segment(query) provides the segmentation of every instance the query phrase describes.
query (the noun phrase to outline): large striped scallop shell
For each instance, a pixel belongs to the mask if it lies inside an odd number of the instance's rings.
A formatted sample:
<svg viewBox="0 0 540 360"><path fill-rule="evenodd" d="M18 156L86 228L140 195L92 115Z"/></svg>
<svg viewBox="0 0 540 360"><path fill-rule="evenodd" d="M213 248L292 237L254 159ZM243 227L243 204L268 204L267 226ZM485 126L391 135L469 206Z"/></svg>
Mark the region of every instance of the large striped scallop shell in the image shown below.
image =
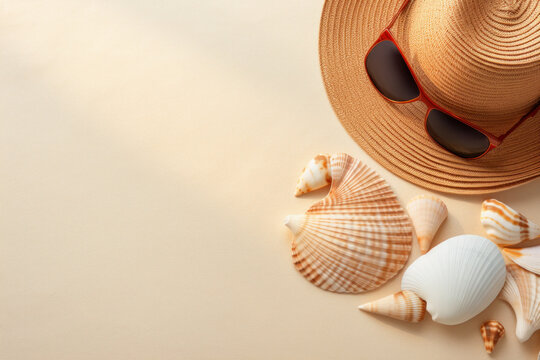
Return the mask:
<svg viewBox="0 0 540 360"><path fill-rule="evenodd" d="M522 214L516 211L500 201L491 199L483 202L481 214L481 221L487 233L489 239L502 246L506 246L513 245L527 241L540 238L540 227L528 219Z"/></svg>
<svg viewBox="0 0 540 360"><path fill-rule="evenodd" d="M412 244L412 225L410 220L386 181L362 163L347 154L334 154L328 158L331 187L327 196L315 204L303 215L288 216L285 222L295 236L292 246L292 254L295 267L310 281L321 288L330 291L344 293L358 293L376 288L388 281L405 265L410 253Z"/></svg>
<svg viewBox="0 0 540 360"><path fill-rule="evenodd" d="M516 318L516 336L520 342L524 342L530 338L534 332L540 329L540 278L539 276L520 267L514 264L507 264L507 275L505 284L499 296L503 300L509 303L515 312Z"/></svg>

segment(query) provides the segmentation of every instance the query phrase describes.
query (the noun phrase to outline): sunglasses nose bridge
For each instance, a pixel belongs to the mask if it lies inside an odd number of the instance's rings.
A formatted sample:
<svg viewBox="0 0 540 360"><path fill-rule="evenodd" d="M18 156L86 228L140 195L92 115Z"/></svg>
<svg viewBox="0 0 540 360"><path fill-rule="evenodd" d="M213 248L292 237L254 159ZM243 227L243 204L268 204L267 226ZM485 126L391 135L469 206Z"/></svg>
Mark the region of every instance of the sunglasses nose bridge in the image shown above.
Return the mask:
<svg viewBox="0 0 540 360"><path fill-rule="evenodd" d="M433 109L436 108L436 105L428 98L423 90L420 90L420 94L417 100L425 104L427 108L426 115ZM421 86L417 83L417 84L419 87Z"/></svg>

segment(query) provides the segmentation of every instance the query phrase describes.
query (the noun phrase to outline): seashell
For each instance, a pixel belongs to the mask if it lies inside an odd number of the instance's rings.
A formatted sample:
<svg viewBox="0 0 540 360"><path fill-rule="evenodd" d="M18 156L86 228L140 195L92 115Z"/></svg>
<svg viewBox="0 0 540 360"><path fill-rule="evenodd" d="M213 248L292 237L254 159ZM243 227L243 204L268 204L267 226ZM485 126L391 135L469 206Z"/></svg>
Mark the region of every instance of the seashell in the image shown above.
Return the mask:
<svg viewBox="0 0 540 360"><path fill-rule="evenodd" d="M407 210L413 223L416 233L421 253L424 254L429 250L432 241L437 231L442 223L448 216L448 211L446 206L443 201L435 197L426 195L421 195L414 198L407 204Z"/></svg>
<svg viewBox="0 0 540 360"><path fill-rule="evenodd" d="M319 154L309 162L303 170L302 174L298 180L295 191L295 196L299 196L306 193L325 187L331 183L329 164L329 155L325 154Z"/></svg>
<svg viewBox="0 0 540 360"><path fill-rule="evenodd" d="M504 335L505 331L503 326L499 321L491 320L486 322L482 325L480 329L482 337L484 341L484 345L487 353L491 354L495 346L499 340Z"/></svg>
<svg viewBox="0 0 540 360"><path fill-rule="evenodd" d="M426 302L411 291L404 290L375 301L364 304L358 307L361 310L387 316L393 318L416 323L424 319L426 311Z"/></svg>
<svg viewBox="0 0 540 360"><path fill-rule="evenodd" d="M540 237L540 227L526 218L525 216L499 201L492 199L482 202L481 221L490 239L496 243L503 246L514 245L525 241L534 240Z"/></svg>
<svg viewBox="0 0 540 360"><path fill-rule="evenodd" d="M468 320L482 311L495 299L505 282L505 265L504 260L497 246L490 241L482 237L474 235L461 235L449 239L436 246L409 266L403 276L401 286L402 290L411 290L427 302L427 310L432 316L433 321L449 325L459 324Z"/></svg>
<svg viewBox="0 0 540 360"><path fill-rule="evenodd" d="M514 264L509 264L507 267L507 273L506 282L499 297L510 304L514 311L516 316L516 336L520 342L524 342L530 338L534 332L540 328L540 277Z"/></svg>
<svg viewBox="0 0 540 360"><path fill-rule="evenodd" d="M325 198L311 206L306 214L289 216L285 219L285 224L295 236L292 246L292 253L294 264L298 271L310 281L325 290L343 293L357 293L373 289L383 284L396 275L406 262L411 251L412 235L412 225L409 218L385 180L359 161L346 154L334 154L329 158L332 183L329 193Z"/></svg>
<svg viewBox="0 0 540 360"><path fill-rule="evenodd" d="M505 255L518 265L525 269L538 275L540 275L540 245L523 248L506 248L502 249L503 254Z"/></svg>

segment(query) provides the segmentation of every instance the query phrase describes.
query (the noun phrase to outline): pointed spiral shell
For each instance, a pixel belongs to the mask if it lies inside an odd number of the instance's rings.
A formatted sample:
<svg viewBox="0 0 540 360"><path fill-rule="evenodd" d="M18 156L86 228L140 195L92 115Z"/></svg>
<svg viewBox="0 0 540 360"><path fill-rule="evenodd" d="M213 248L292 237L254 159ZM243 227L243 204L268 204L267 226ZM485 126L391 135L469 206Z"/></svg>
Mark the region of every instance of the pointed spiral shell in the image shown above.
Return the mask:
<svg viewBox="0 0 540 360"><path fill-rule="evenodd" d="M448 217L448 211L446 206L443 201L435 197L427 195L421 195L414 198L407 204L407 210L410 216L414 226L421 253L424 254L429 250L434 237L442 223Z"/></svg>
<svg viewBox="0 0 540 360"><path fill-rule="evenodd" d="M416 323L424 319L426 312L426 302L413 292L405 290L359 306L359 309L365 311L390 317L396 319Z"/></svg>

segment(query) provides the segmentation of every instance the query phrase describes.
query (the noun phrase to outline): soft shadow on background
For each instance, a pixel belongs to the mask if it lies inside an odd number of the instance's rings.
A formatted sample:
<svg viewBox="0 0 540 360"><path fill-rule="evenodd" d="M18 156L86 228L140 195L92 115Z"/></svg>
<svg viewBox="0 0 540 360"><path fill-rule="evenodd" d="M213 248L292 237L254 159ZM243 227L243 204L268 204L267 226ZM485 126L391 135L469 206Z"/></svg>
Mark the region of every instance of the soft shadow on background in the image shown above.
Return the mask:
<svg viewBox="0 0 540 360"><path fill-rule="evenodd" d="M62 0L40 1L4 1L0 5L0 148L2 156L0 236L0 309L0 359L237 359L246 358L269 359L380 359L408 357L422 359L486 359L478 329L483 320L496 317L508 330L492 357L499 359L535 359L540 334L520 346L515 339L513 313L499 300L476 318L458 327L446 327L427 320L420 324L407 324L358 312L358 304L398 291L401 274L378 290L360 295L335 295L316 288L297 274L290 258L290 236L282 221L287 214L301 213L326 194L327 188L300 198L292 196L297 176L310 158L321 152L346 152L361 159L389 181L402 203L426 191L405 182L374 163L345 133L327 101L320 75L317 50L318 24L323 1L306 1L254 3L247 1L92 1L84 3ZM466 232L483 234L479 220L480 202L489 196L462 197L439 194L447 203L451 214L435 242ZM531 194L537 194L540 184L536 182L494 196L540 221L540 210ZM415 245L409 264L420 254Z"/></svg>

